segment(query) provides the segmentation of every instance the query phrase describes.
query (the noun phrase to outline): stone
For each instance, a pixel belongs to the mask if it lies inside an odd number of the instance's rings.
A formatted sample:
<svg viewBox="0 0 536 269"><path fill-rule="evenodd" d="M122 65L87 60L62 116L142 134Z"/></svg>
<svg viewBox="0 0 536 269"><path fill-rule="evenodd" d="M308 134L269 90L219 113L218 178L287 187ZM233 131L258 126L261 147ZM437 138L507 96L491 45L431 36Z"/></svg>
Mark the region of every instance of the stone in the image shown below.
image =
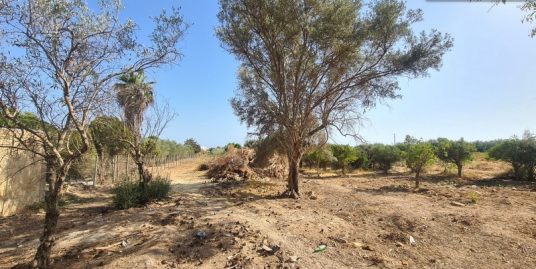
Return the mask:
<svg viewBox="0 0 536 269"><path fill-rule="evenodd" d="M294 263L298 261L299 257L295 255L291 256L290 255L288 261L292 263Z"/></svg>
<svg viewBox="0 0 536 269"><path fill-rule="evenodd" d="M458 202L452 201L450 204L454 206L463 207L465 206L465 204Z"/></svg>
<svg viewBox="0 0 536 269"><path fill-rule="evenodd" d="M409 244L412 245L416 244L416 240L410 235L409 238Z"/></svg>

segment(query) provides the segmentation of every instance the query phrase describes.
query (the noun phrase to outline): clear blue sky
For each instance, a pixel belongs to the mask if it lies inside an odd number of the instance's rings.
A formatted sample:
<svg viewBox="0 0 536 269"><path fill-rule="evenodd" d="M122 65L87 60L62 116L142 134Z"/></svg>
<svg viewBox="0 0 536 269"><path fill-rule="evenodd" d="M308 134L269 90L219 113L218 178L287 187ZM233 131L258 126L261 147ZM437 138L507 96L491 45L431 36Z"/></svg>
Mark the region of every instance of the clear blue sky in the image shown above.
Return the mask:
<svg viewBox="0 0 536 269"><path fill-rule="evenodd" d="M509 4L492 7L490 3L443 2L409 1L409 8L421 8L424 12L424 22L417 24L417 29L434 29L451 34L455 40L453 49L445 56L442 69L438 72L431 72L430 77L414 80L400 79L402 98L385 102L366 114L368 118L358 132L369 142L391 143L395 132L399 142L407 134L426 139L439 137L458 138L463 137L468 140L506 138L514 134L521 134L525 129L536 130L536 40L529 37L530 25L520 23L523 14L518 7L519 3ZM179 115L164 132L163 137L181 141L193 136L202 146L215 146L233 142L243 143L247 133L245 126L241 125L231 109L229 102L237 86L236 73L238 62L222 48L213 31L217 24L218 1L214 0L149 1L139 0L125 0L124 16L134 19L144 31L151 26L148 16L157 14L163 9L175 5L181 6L184 17L191 25L181 45L184 57L178 65L162 69L150 74L159 96L169 101ZM355 143L350 139L339 137L334 142L345 143Z"/></svg>

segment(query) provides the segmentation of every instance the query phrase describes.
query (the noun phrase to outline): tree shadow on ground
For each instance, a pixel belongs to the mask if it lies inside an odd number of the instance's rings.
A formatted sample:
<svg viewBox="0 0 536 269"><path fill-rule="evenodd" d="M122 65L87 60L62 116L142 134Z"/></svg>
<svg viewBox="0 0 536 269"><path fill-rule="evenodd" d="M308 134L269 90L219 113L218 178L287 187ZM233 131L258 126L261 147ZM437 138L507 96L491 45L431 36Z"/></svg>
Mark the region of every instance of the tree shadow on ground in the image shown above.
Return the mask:
<svg viewBox="0 0 536 269"><path fill-rule="evenodd" d="M475 180L465 180L457 185L460 187L468 186L489 187L513 187L522 189L526 189L536 191L536 182L534 181L518 180L511 178L497 177L485 179Z"/></svg>
<svg viewBox="0 0 536 269"><path fill-rule="evenodd" d="M289 197L281 194L279 185L275 183L267 181L244 180L242 181L222 181L212 185L213 187L208 186L202 189L205 194L213 197L224 198L236 203L242 204L245 202L250 202L260 200L264 200L285 199Z"/></svg>
<svg viewBox="0 0 536 269"><path fill-rule="evenodd" d="M213 198L199 193L179 193L164 201L155 202L142 207L125 210L115 210L110 206L111 202L109 198L94 204L86 204L95 200L91 199L81 199L70 197L73 202L61 209L61 214L57 229L57 245L54 249L54 268L69 268L88 267L84 263L89 263L89 267L102 266L131 253L142 254L146 251L154 251L154 246L165 240L173 240L180 242L192 237L192 231L200 226L198 221L219 211L236 205L237 203L223 197L217 197ZM4 261L6 265L14 265L22 261L29 262L32 258L42 230L43 211L36 211L4 219L0 223L0 260ZM216 229L217 223L214 228L206 227L209 235L215 235L221 228ZM190 255L194 250L189 252L185 248L180 255ZM174 230L172 235L167 234L169 229ZM210 246L214 248L213 244L204 244L204 247ZM210 253L209 249L203 249L204 253ZM129 241L123 246L123 241Z"/></svg>

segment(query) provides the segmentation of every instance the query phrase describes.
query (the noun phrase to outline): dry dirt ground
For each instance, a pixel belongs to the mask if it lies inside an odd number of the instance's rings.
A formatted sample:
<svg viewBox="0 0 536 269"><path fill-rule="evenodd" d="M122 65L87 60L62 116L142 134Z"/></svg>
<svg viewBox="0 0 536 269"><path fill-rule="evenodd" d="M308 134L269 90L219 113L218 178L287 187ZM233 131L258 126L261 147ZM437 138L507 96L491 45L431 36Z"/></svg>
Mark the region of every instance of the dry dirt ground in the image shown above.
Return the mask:
<svg viewBox="0 0 536 269"><path fill-rule="evenodd" d="M314 172L302 177L301 187L302 197L297 200L278 198L277 194L284 189L284 181L261 181L237 184L209 184L201 172L194 171L201 160L194 160L178 167L156 171L170 176L174 185L173 193L169 199L143 207L120 211L110 208L110 196L105 188L88 190L72 187L66 191L71 202L63 207L54 255L54 268L521 268L536 268L536 187L533 183L509 181L499 177L508 166L479 159L466 168L466 178L458 180L451 176L440 175L442 167L437 167L425 178L420 191L414 191L411 175L403 171L385 176L372 172L359 172L343 178L324 172L319 178ZM35 210L0 220L0 268L8 268L30 260L38 242L44 212ZM320 243L328 247L322 252L313 252ZM196 233L201 231L205 234L196 239Z"/></svg>

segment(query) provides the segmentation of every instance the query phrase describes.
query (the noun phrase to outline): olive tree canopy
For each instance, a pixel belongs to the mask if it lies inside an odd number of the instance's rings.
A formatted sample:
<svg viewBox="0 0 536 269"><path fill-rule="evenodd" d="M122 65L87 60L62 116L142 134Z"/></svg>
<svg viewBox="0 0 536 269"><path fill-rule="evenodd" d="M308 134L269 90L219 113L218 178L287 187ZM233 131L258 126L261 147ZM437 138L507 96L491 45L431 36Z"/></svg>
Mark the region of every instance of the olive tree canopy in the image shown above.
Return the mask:
<svg viewBox="0 0 536 269"><path fill-rule="evenodd" d="M398 79L402 77L414 78L426 76L430 69L439 69L444 54L452 45L452 38L435 30L415 34L412 25L423 20L423 13L419 10L407 10L403 2L390 0L378 0L366 5L359 1L339 0L220 0L219 25L217 34L226 49L237 57L241 64L238 74L239 86L236 96L231 103L238 117L261 136L280 132L280 142L285 150L290 164L288 194L294 197L298 196L298 165L311 137L317 133L336 130L346 135L356 135L354 128L361 118L363 112L372 107L381 99L398 97Z"/></svg>
<svg viewBox="0 0 536 269"><path fill-rule="evenodd" d="M17 142L9 147L30 151L41 157L46 165L45 178L48 184L45 207L45 225L33 266L40 268L49 268L51 250L54 244L54 235L59 215L58 202L64 180L72 163L83 155L90 146L89 124L113 99L112 87L114 79L126 73L149 69L176 62L182 56L177 46L184 33L186 26L177 8L154 18L155 26L146 43L138 41L136 34L137 25L132 21L120 19L121 4L119 0L99 2L94 12L84 0L0 0L0 112ZM40 129L29 123L20 116L27 112L35 113Z"/></svg>

